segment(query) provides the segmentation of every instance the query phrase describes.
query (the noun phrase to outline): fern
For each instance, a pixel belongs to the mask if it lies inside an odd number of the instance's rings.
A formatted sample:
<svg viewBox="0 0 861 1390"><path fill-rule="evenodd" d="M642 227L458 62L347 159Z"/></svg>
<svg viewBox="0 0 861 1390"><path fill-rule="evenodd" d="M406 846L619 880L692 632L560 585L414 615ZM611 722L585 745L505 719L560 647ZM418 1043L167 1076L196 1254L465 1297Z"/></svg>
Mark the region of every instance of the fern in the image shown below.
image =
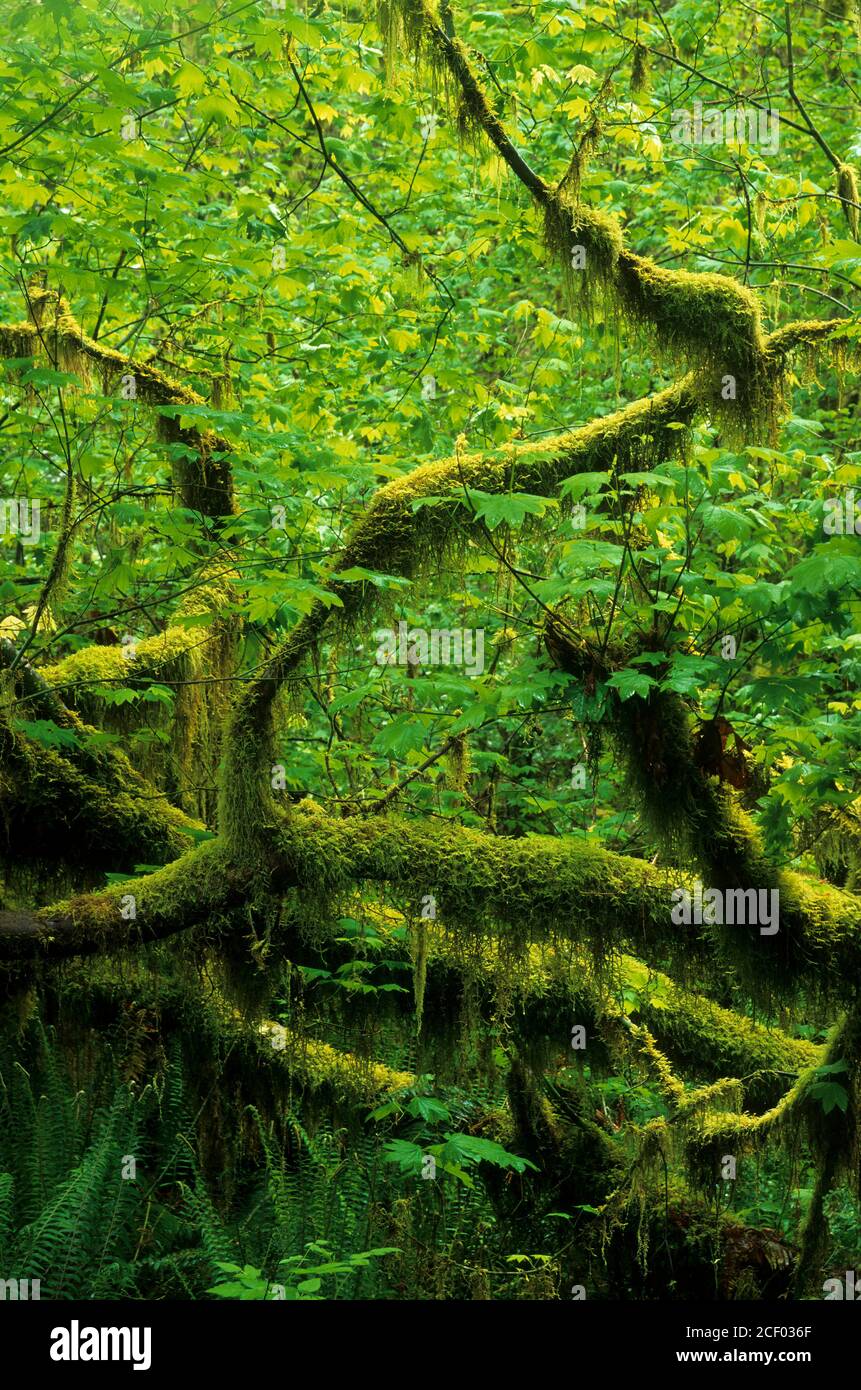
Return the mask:
<svg viewBox="0 0 861 1390"><path fill-rule="evenodd" d="M37 1219L20 1232L20 1257L31 1277L41 1278L44 1296L54 1298L76 1298L86 1296L89 1285L105 1264L108 1241L112 1240L113 1254L117 1243L129 1245L133 1228L130 1208L138 1204L134 1188L121 1177L123 1158L133 1150L136 1133L133 1098L127 1089L119 1089L95 1139L79 1165L58 1188ZM114 1213L108 1222L108 1239L105 1235L106 1213ZM117 1207L122 1207L122 1215L117 1220Z"/></svg>

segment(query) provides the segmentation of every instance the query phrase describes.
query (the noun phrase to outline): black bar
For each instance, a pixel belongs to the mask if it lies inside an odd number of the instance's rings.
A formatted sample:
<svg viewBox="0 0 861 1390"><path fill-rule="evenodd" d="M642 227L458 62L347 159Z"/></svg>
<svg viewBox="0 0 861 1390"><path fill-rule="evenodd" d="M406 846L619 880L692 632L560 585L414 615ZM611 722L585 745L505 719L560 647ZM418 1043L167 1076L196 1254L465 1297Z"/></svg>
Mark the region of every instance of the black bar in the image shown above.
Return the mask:
<svg viewBox="0 0 861 1390"><path fill-rule="evenodd" d="M329 1383L341 1369L354 1375L390 1378L397 1364L411 1377L419 1366L427 1378L448 1376L474 1362L487 1370L483 1385L500 1376L513 1385L524 1376L563 1374L570 1381L588 1366L592 1376L606 1374L608 1383L645 1369L663 1372L673 1367L693 1380L704 1365L731 1373L738 1367L756 1366L765 1379L791 1365L818 1376L854 1363L861 1329L861 1307L842 1306L850 1300L766 1303L747 1301L717 1303L548 1301L438 1302L216 1302L7 1302L0 1304L0 1332L5 1353L14 1348L24 1367L59 1384L71 1377L123 1376L212 1375L220 1388L234 1375L254 1382L307 1380L316 1367ZM51 1349L84 1352L103 1346L86 1329L127 1329L129 1337L105 1338L105 1351L129 1352L126 1360L52 1360ZM550 1372L559 1357L559 1372Z"/></svg>

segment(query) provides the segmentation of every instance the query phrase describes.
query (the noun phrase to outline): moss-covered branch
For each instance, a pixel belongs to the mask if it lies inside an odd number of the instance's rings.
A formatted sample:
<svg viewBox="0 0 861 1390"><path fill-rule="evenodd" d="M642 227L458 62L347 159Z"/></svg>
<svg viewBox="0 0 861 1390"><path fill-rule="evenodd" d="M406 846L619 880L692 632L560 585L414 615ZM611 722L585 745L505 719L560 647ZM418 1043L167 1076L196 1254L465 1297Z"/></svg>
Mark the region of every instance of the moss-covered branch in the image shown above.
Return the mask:
<svg viewBox="0 0 861 1390"><path fill-rule="evenodd" d="M52 364L89 382L95 371L105 392L117 390L123 378L134 380L134 399L159 410L159 434L168 443L182 445L189 458L179 460L174 470L184 506L211 518L233 515L235 506L229 444L210 430L179 426L179 411L168 407L199 407L207 404L202 397L149 362L143 362L101 344L83 332L66 300L53 291L30 286L27 293L29 318L21 323L0 324L0 359L13 360L47 355Z"/></svg>
<svg viewBox="0 0 861 1390"><path fill-rule="evenodd" d="M430 825L394 817L333 819L310 811L295 815L280 831L280 855L300 884L317 892L333 892L362 882L396 884L417 900L432 893L441 916L465 938L498 932L513 945L531 940L575 940L587 946L599 958L618 947L656 958L661 951L687 971L698 954L704 959L716 952L720 960L744 973L746 985L760 998L792 991L802 980L839 995L853 989L861 959L861 906L855 896L787 871L781 874L779 931L766 936L756 925L677 925L671 918L677 888L695 892L692 874L609 853L579 840L531 835L516 839L495 837L448 823Z"/></svg>
<svg viewBox="0 0 861 1390"><path fill-rule="evenodd" d="M744 970L759 998L789 992L802 981L837 996L853 989L861 963L861 905L855 896L791 873L782 874L780 930L764 936L756 926L679 926L672 920L677 888L695 889L690 875L605 851L578 840L531 835L518 839L495 837L448 822L427 824L393 816L338 819L307 809L282 822L267 859L253 864L218 840L137 883L137 929L118 921L119 894L114 889L44 910L26 932L11 932L0 921L0 957L8 955L10 938L18 943L12 954L77 954L170 935L239 900L258 881L300 886L310 898L335 899L362 884L390 884L416 903L430 893L450 926L465 940L499 935L510 950L524 949L532 941L576 941L600 959L615 950L629 948L653 958L664 955L690 970L692 960L718 956ZM171 894L176 893L178 908L172 917Z"/></svg>
<svg viewBox="0 0 861 1390"><path fill-rule="evenodd" d="M4 698L0 732L0 863L5 881L3 896L8 904L20 885L31 884L41 869L46 875L45 890L56 893L50 884L55 874L79 882L100 880L105 871L130 871L137 863L163 864L185 853L201 825L175 806L134 768L123 751L91 741L97 732L85 725L25 659L11 670L17 652L12 643L0 638L0 692ZM27 722L43 721L69 737L58 747L27 737Z"/></svg>
<svg viewBox="0 0 861 1390"><path fill-rule="evenodd" d="M464 548L471 535L482 533L470 500L470 489L493 493L513 490L554 498L566 477L588 471L647 469L657 461L677 455L684 447L686 429L698 408L688 380L589 424L541 443L520 444L487 453L464 453L420 467L382 487L354 528L328 584L334 603L317 601L263 668L244 688L233 713L227 735L219 821L240 851L265 836L278 819L269 788L272 761L272 706L281 686L295 676L315 651L330 620L354 622L379 599L375 586L359 581L345 582L339 575L356 567L406 577L418 574L431 561ZM434 499L432 505L421 505L424 499Z"/></svg>
<svg viewBox="0 0 861 1390"><path fill-rule="evenodd" d="M779 354L770 349L762 328L760 306L756 293L729 276L671 270L629 249L617 218L587 206L579 197L579 181L565 177L555 187L536 172L513 144L480 81L465 46L448 33L434 0L386 0L381 23L390 49L403 40L409 52L454 85L460 96L459 125L487 137L544 213L546 244L559 261L566 288L580 290L587 308L597 293L603 293L632 325L649 324L658 346L697 374L698 395L732 435L741 436L749 426L772 431L785 404L785 352L796 345L788 333ZM833 322L821 324L814 338L818 343L838 331ZM803 339L807 347L815 340L809 331Z"/></svg>
<svg viewBox="0 0 861 1390"><path fill-rule="evenodd" d="M738 802L735 792L719 780L709 739L722 749L721 735L716 725L705 725L695 740L687 709L677 694L653 689L644 697L635 695L623 701L615 690L606 687L609 717L641 815L668 862L696 865L708 890L769 893L779 912L779 934L786 948L770 963L787 981L803 969L803 960L817 934L828 890L782 869L766 855L757 827ZM625 653L597 652L566 624L553 620L547 625L547 647L557 664L580 679L605 681L615 665L625 664ZM746 986L755 992L762 962L737 950L739 928L715 921L710 934L724 956L739 971Z"/></svg>
<svg viewBox="0 0 861 1390"><path fill-rule="evenodd" d="M396 1070L308 1037L304 1033L267 1020L258 1026L256 1035L257 1053L272 1065L282 1067L312 1090L324 1087L351 1097L358 1103L370 1104L382 1095L408 1088L415 1080L412 1073ZM235 1027L241 1032L246 1031L240 1022Z"/></svg>
<svg viewBox="0 0 861 1390"><path fill-rule="evenodd" d="M252 1022L231 1009L208 982L179 973L126 962L119 968L106 962L90 962L73 967L45 982L45 992L60 1019L85 1018L87 1026L106 1033L126 1009L147 1010L158 1019L162 1038L176 1028L193 1046L203 1039L215 1047L222 1058L229 1058L234 1069L244 1068L250 1094L254 1091L253 1072L268 1071L272 1078L311 1092L326 1091L332 1100L360 1107L371 1106L386 1095L412 1085L413 1075L340 1049L272 1021Z"/></svg>
<svg viewBox="0 0 861 1390"><path fill-rule="evenodd" d="M807 1294L825 1250L828 1230L823 1200L835 1182L844 1177L858 1198L861 1194L861 1015L857 1006L834 1027L822 1057L802 1073L780 1101L765 1113L755 1116L729 1111L708 1115L686 1136L686 1159L693 1178L704 1187L714 1185L722 1156L755 1152L776 1139L796 1158L800 1140L806 1141L815 1171L813 1194L801 1228L801 1249L795 1277L796 1296Z"/></svg>
<svg viewBox="0 0 861 1390"><path fill-rule="evenodd" d="M0 790L3 802L0 817L0 862L14 878L24 872L29 878L38 866L65 865L74 874L113 871L132 871L136 864L164 864L187 852L201 825L173 806L119 754L83 756L77 763L54 748L36 744L0 728Z"/></svg>
<svg viewBox="0 0 861 1390"><path fill-rule="evenodd" d="M237 868L220 841L209 841L156 871L97 892L78 895L39 910L0 912L0 961L19 962L62 959L95 954L120 952L177 934L204 923L216 933L220 926L233 927L235 910L248 902L254 886L246 872Z"/></svg>
<svg viewBox="0 0 861 1390"><path fill-rule="evenodd" d="M799 1073L821 1060L822 1047L789 1036L778 1027L767 1027L677 984L666 975L623 952L599 973L587 952L576 947L556 950L534 945L515 963L495 936L466 950L460 937L438 922L428 923L421 1044L429 1050L432 1067L437 1072L453 1057L460 1057L464 1017L476 1012L491 1022L503 1012L509 1032L534 1067L554 1067L569 1050L569 1030L574 1022L585 1027L590 1059L613 1049L614 1041L625 1041L620 1021L623 991L631 1020L647 1026L668 1058L692 1076L712 1082L731 1075L742 1081L747 1106L756 1112L776 1103ZM358 1030L385 1016L402 1016L414 1008L411 994L398 992L350 995L343 1017ZM348 909L385 936L387 958L399 958L403 948L390 935L393 925L403 925L403 915L366 898ZM287 945L298 958L332 970L351 958L349 947L323 942L314 952L307 941Z"/></svg>
<svg viewBox="0 0 861 1390"><path fill-rule="evenodd" d="M272 763L272 706L280 688L295 676L317 648L330 621L354 621L378 599L376 588L361 581L344 582L338 575L357 567L408 578L421 572L431 561L462 548L474 530L481 531L469 499L470 488L486 492L519 491L553 498L565 479L579 472L646 469L677 455L685 448L686 428L709 403L691 374L675 385L578 429L540 443L516 444L487 454L464 453L420 467L381 488L353 530L327 585L332 601L318 601L275 652L262 671L248 683L236 705L226 739L219 821L238 848L252 848L277 823L278 815L269 790L269 774ZM770 372L785 367L786 353L800 345L814 343L834 333L834 323L794 324L763 341Z"/></svg>
<svg viewBox="0 0 861 1390"><path fill-rule="evenodd" d="M823 1047L790 1036L778 1028L768 1027L680 986L663 973L649 969L629 956L621 957L622 981L637 992L632 1016L646 1024L669 1059L678 1066L705 1079L737 1077L743 1084L747 1104L755 1111L773 1104L784 1094L793 1077L822 1061Z"/></svg>
<svg viewBox="0 0 861 1390"><path fill-rule="evenodd" d="M231 613L235 596L231 581L233 570L205 569L198 584L192 586L177 607L172 624L165 631L127 646L88 646L37 672L43 684L60 696L66 704L106 730L127 734L141 718L135 706L110 704L110 692L117 687L145 692L152 684L167 686L176 693L169 720L169 744L149 746L141 760L141 771L161 783L185 810L213 824L216 812L215 784L224 722L229 704L227 682L234 670L239 622ZM32 693L23 692L17 709L24 718L31 718ZM148 720L152 720L152 706L146 705Z"/></svg>

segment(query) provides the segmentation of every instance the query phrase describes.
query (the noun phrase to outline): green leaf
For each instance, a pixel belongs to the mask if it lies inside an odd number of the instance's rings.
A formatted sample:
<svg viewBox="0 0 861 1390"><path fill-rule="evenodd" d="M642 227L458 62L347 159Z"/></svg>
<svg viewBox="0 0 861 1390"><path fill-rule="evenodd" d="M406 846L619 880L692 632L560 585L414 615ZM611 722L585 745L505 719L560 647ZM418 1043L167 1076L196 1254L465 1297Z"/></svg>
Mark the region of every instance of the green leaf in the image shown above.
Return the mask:
<svg viewBox="0 0 861 1390"><path fill-rule="evenodd" d="M643 672L637 671L631 668L625 668L614 673L605 681L608 686L618 691L621 700L624 701L634 696L646 697L651 689L658 685L657 681Z"/></svg>
<svg viewBox="0 0 861 1390"><path fill-rule="evenodd" d="M849 1101L849 1094L844 1087L835 1082L820 1082L810 1087L807 1094L810 1098L819 1102L825 1114L830 1114L836 1107L845 1114L848 1109Z"/></svg>
<svg viewBox="0 0 861 1390"><path fill-rule="evenodd" d="M376 734L372 742L372 748L379 753L401 757L423 747L427 732L423 722L407 712L398 716Z"/></svg>
<svg viewBox="0 0 861 1390"><path fill-rule="evenodd" d="M559 505L555 500L528 494L494 494L468 489L468 500L478 518L484 520L491 531L503 523L513 527L521 526L527 515L543 516L550 507Z"/></svg>
<svg viewBox="0 0 861 1390"><path fill-rule="evenodd" d="M16 726L23 735L45 746L52 747L81 748L81 743L74 731L60 726L50 720L39 719L31 721L18 721Z"/></svg>
<svg viewBox="0 0 861 1390"><path fill-rule="evenodd" d="M414 1117L432 1122L436 1121L451 1122L451 1113L447 1106L432 1097L422 1096L415 1096L406 1107L407 1113Z"/></svg>

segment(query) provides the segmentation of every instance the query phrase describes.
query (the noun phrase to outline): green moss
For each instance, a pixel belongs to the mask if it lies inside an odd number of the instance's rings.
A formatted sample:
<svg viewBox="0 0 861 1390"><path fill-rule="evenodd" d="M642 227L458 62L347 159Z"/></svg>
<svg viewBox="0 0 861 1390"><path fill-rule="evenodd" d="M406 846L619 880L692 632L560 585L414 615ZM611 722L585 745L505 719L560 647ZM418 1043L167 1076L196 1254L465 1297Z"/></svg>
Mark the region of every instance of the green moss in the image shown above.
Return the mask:
<svg viewBox="0 0 861 1390"><path fill-rule="evenodd" d="M34 356L39 347L38 336L32 324L24 322L16 324L0 324L0 355L5 361L24 359Z"/></svg>
<svg viewBox="0 0 861 1390"><path fill-rule="evenodd" d="M173 627L160 634L136 642L133 655L119 646L89 646L71 654L52 666L42 668L40 673L48 683L60 691L68 703L86 709L90 698L98 708L98 693L93 694L93 688L108 685L129 685L138 679L148 682L185 678L186 670L183 664L187 655L205 641L200 629Z"/></svg>
<svg viewBox="0 0 861 1390"><path fill-rule="evenodd" d="M186 852L190 845L190 831L200 827L156 792L118 751L91 753L85 749L66 756L54 748L33 744L1 727L2 755L1 785L5 812L0 838L0 853L23 863L50 863L56 861L78 864L80 871L131 871L137 863L162 863Z"/></svg>
<svg viewBox="0 0 861 1390"><path fill-rule="evenodd" d="M709 273L698 274L667 270L650 260L626 251L619 260L618 294L625 315L636 323L649 325L661 347L677 355L698 373L712 409L720 415L723 423L730 423L740 415L741 426L771 418L770 388L765 366L759 303L754 293L730 277ZM724 399L723 390L736 392L732 398Z"/></svg>
<svg viewBox="0 0 861 1390"><path fill-rule="evenodd" d="M446 783L449 788L460 792L465 791L470 772L471 760L468 740L465 735L459 735L452 742L446 755Z"/></svg>
<svg viewBox="0 0 861 1390"><path fill-rule="evenodd" d="M859 207L861 200L855 168L847 163L841 163L838 172L838 195L843 201L844 212L853 238L857 240L859 236Z"/></svg>
<svg viewBox="0 0 861 1390"><path fill-rule="evenodd" d="M765 1026L683 988L661 972L651 970L627 956L622 958L622 980L637 993L633 1017L642 1019L657 1038L663 1050L690 1074L705 1077L743 1077L747 1105L755 1111L772 1105L786 1092L788 1080L824 1060L822 1047L789 1037L778 1029Z"/></svg>
<svg viewBox="0 0 861 1390"><path fill-rule="evenodd" d="M410 575L418 571L424 557L436 556L471 519L468 489L496 492L512 490L554 496L561 482L575 472L608 470L618 459L619 468L645 467L660 454L665 458L683 448L682 431L669 426L690 423L696 406L684 383L602 418L583 428L538 444L520 445L482 454L465 453L422 466L386 485L374 498L365 517L352 532L341 570L357 565ZM446 503L416 510L414 503L425 497L444 497Z"/></svg>
<svg viewBox="0 0 861 1390"><path fill-rule="evenodd" d="M835 998L846 996L861 962L858 900L850 895L784 872L779 879L781 898L780 933L769 940L768 972L763 972L764 940L756 929L740 926L685 928L671 922L672 891L678 886L693 887L692 875L612 854L578 840L531 835L516 840L490 836L449 823L429 825L392 816L358 817L336 820L323 815L293 815L280 830L280 849L295 881L313 894L332 894L362 883L388 883L405 887L416 897L433 893L440 916L467 939L498 934L512 952L523 951L531 941L575 941L588 946L598 961L635 940L643 943L654 958L661 952L688 972L698 952L702 962L728 951L757 998L789 993L803 980L809 989L816 983Z"/></svg>
<svg viewBox="0 0 861 1390"><path fill-rule="evenodd" d="M619 221L602 212L583 207L578 200L583 169L596 135L596 128L589 129L558 189L554 190L521 158L490 104L474 70L467 49L447 33L440 13L431 0L390 0L381 8L380 25L391 53L402 34L409 53L458 85L461 101L461 126L487 136L545 212L545 242L560 261L566 291L589 309L599 295L613 300L629 323L649 327L659 347L694 370L699 397L720 422L728 439L750 443L749 435L773 434L785 404L785 370L769 351L761 329L759 300L749 288L724 275L670 270L625 248ZM838 182L857 236L857 211L848 209L858 198L854 173L849 165L841 165ZM635 43L632 82L635 93L645 87L647 54L644 46ZM586 253L586 263L579 271L572 266L572 250L579 245Z"/></svg>
<svg viewBox="0 0 861 1390"><path fill-rule="evenodd" d="M686 1137L686 1161L693 1180L708 1191L714 1188L722 1155L755 1152L774 1140L782 1144L792 1160L797 1161L800 1141L805 1140L813 1159L816 1175L813 1197L803 1224L801 1248L795 1282L797 1293L803 1294L815 1273L827 1239L823 1200L836 1179L843 1173L859 1196L861 1144L859 1140L859 1099L861 1092L861 1028L857 1008L834 1027L821 1059L802 1073L780 1101L769 1110L757 1116L726 1112L707 1116ZM836 1080L844 1089L845 1103L826 1110L819 1091L823 1078L822 1066L843 1068L825 1075Z"/></svg>
<svg viewBox="0 0 861 1390"><path fill-rule="evenodd" d="M248 875L238 870L219 841L209 841L157 871L119 883L96 893L79 894L53 904L31 915L11 921L8 915L0 914L2 957L8 961L36 959L48 954L53 959L98 953L117 953L203 924L213 934L234 925L234 913L253 896L254 884Z"/></svg>
<svg viewBox="0 0 861 1390"><path fill-rule="evenodd" d="M389 71L399 47L403 44L409 54L420 58L429 41L429 30L440 23L440 16L436 5L429 0L380 0L377 9L377 25L385 41Z"/></svg>
<svg viewBox="0 0 861 1390"><path fill-rule="evenodd" d="M234 593L224 564L203 569L200 584L192 586L177 607L175 624L159 634L136 642L133 649L116 646L88 646L41 670L39 674L69 705L111 732L127 733L137 727L144 713L147 727L152 728L158 719L170 736L166 743L149 743L141 756L140 768L147 776L159 780L186 811L214 824L217 798L208 788L215 781L220 753L220 740L229 700L227 682L234 670L239 621L230 614ZM175 702L170 712L159 706L112 705L104 700L104 691L117 686L143 691L153 684L162 684L175 689ZM206 625L181 622L200 615L215 615Z"/></svg>
<svg viewBox="0 0 861 1390"><path fill-rule="evenodd" d="M822 1059L822 1049L752 1020L678 985L666 975L627 955L615 956L598 970L586 948L561 942L554 947L537 943L516 956L496 933L469 941L439 920L427 924L424 1043L435 1071L456 1069L464 1054L467 1034L481 1030L486 1022L502 1027L515 1040L519 1052L535 1069L558 1064L560 1047L567 1047L567 1023L574 1020L586 1027L592 1057L625 1059L630 1035L620 1023L619 996L624 989L631 1021L645 1024L662 1050L690 1076L712 1081L731 1076L744 1077L745 1102L753 1111L772 1105L784 1094L792 1077ZM392 933L404 924L403 914L390 905L350 892L329 919L330 924L342 913L363 922L385 938L387 958L403 958L403 949ZM331 924L311 944L305 935L300 949L296 938L302 935L307 896L304 892L284 947L290 956L301 949L304 959L332 970L352 957L349 948L333 945ZM349 1019L361 1030L364 1019L401 1018L409 1007L409 995L393 993L349 999Z"/></svg>
<svg viewBox="0 0 861 1390"><path fill-rule="evenodd" d="M633 52L631 79L631 92L635 98L645 94L648 90L650 75L649 50L637 42L634 47Z"/></svg>
<svg viewBox="0 0 861 1390"><path fill-rule="evenodd" d="M861 886L861 815L857 804L847 806L827 808L813 818L815 838L813 849L817 867L823 878L851 892L857 892Z"/></svg>
<svg viewBox="0 0 861 1390"><path fill-rule="evenodd" d="M260 1025L263 1053L268 1047L278 1054L276 1064L283 1065L313 1089L326 1086L351 1096L357 1104L371 1104L382 1096L402 1090L412 1085L415 1079L411 1073L396 1070L345 1052L274 1023L268 1022Z"/></svg>
<svg viewBox="0 0 861 1390"><path fill-rule="evenodd" d="M577 430L539 444L531 443L483 454L459 453L453 458L424 465L382 487L351 534L338 565L327 584L335 603L318 602L278 649L263 672L244 688L230 717L222 769L219 821L240 851L277 819L269 783L273 761L273 704L282 686L293 681L317 648L328 623L353 624L378 601L378 590L368 583L339 581L339 573L358 567L409 578L464 552L471 531L483 532L468 498L470 488L495 493L513 490L554 497L564 479L577 472L644 468L657 459L675 456L684 446L685 430L672 427L690 423L697 406L686 381ZM424 498L442 498L441 502L417 509L415 503Z"/></svg>
<svg viewBox="0 0 861 1390"><path fill-rule="evenodd" d="M317 601L307 617L300 621L261 674L248 682L229 714L224 732L224 753L219 773L219 826L238 857L244 860L266 860L272 853L274 831L287 810L283 802L276 802L272 786L272 768L274 764L274 705L282 685L290 680L315 650L329 613L327 605Z"/></svg>
<svg viewBox="0 0 861 1390"><path fill-rule="evenodd" d="M846 341L843 328L843 320L806 320L796 321L770 334L766 340L766 354L776 368L781 359L798 349L815 349L832 345L837 349L843 347Z"/></svg>
<svg viewBox="0 0 861 1390"><path fill-rule="evenodd" d="M578 303L589 313L601 294L614 288L623 244L622 232L617 221L609 215L580 203L568 190L568 184L574 184L574 195L579 193L582 159L579 150L574 164L569 170L561 190L547 199L544 206L544 236L547 249L558 260L568 301L572 307Z"/></svg>
<svg viewBox="0 0 861 1390"><path fill-rule="evenodd" d="M15 358L34 356L43 351L62 370L78 376L88 386L95 371L99 375L104 391L113 392L122 376L133 375L137 400L156 409L169 406L198 406L206 404L202 397L162 371L153 362L139 362L90 338L82 330L65 299L52 289L30 285L27 304L34 323L0 326L0 356ZM231 516L235 510L229 445L207 430L182 429L172 413L159 415L158 429L161 439L186 446L187 456L176 464L176 481L186 507L210 517Z"/></svg>
<svg viewBox="0 0 861 1390"><path fill-rule="evenodd" d="M679 1108L686 1098L685 1086L674 1074L668 1060L661 1051L649 1030L643 1025L630 1025L631 1031L637 1043L657 1081L660 1090L665 1099L675 1108Z"/></svg>
<svg viewBox="0 0 861 1390"><path fill-rule="evenodd" d="M444 919L468 935L483 936L497 922L511 944L548 937L555 929L563 940L576 933L570 912L582 910L584 931L598 948L621 939L624 921L639 919L644 905L639 891L652 879L657 887L662 875L639 861L621 859L577 842L531 835L518 840L498 839L451 824L427 825L388 815L337 821L325 816L293 816L280 833L281 848L301 884L324 891L373 880L411 885L418 899L431 892ZM665 913L655 904L654 920L656 931Z"/></svg>

